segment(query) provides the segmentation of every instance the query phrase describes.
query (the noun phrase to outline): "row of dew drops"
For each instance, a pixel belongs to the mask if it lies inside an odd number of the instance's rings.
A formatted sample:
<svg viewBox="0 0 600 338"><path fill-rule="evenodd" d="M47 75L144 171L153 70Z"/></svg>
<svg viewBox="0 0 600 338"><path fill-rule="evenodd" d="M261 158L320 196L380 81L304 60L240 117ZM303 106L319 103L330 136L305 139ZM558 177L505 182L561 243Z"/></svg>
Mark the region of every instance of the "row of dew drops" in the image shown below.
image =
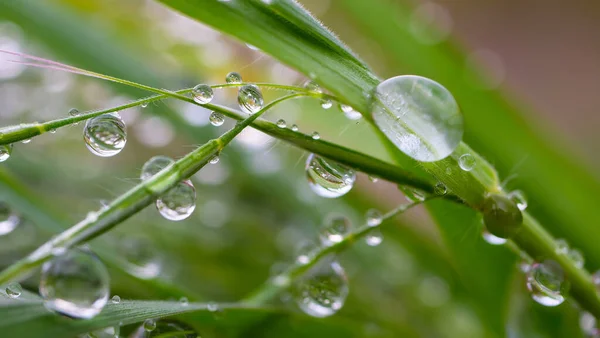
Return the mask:
<svg viewBox="0 0 600 338"><path fill-rule="evenodd" d="M449 91L437 82L418 76L397 76L384 81L377 86L372 102L372 113L375 122L385 135L402 151L416 160L425 162L443 160L454 152L462 140L463 120L458 105ZM40 291L48 308L77 318L90 318L100 312L108 298L108 273L94 255L77 249L60 255L44 265ZM348 283L343 268L335 261L311 273L297 289L296 300L301 309L310 315L321 317L333 314L342 307L348 291ZM504 244L522 223L522 212L528 205L521 191L513 191L507 196L492 194L486 198L483 209L483 238L492 245ZM333 198L342 196L352 189L356 179L356 173L353 169L315 154L310 154L307 160L305 170L310 188L320 197ZM556 306L563 302L568 283L559 264L551 260L522 265L522 269L527 275L527 286L534 300L543 305ZM99 156L114 156L124 148L126 141L125 124L117 113L109 113L88 120L84 129L84 140L89 150ZM175 221L189 217L195 209L196 191L190 180L184 180L156 200L156 207L164 218ZM238 89L238 102L241 110L249 114L257 113L264 105L263 95L257 85L245 84ZM338 219L328 223L321 237L322 244L327 246L342 240L348 228L345 221ZM141 180L149 179L175 162L166 156L157 156L150 159L142 169ZM213 88L201 83L192 89L192 97L198 104L209 104L214 97ZM559 253L568 255L579 267L583 266L583 257L579 251L570 249L563 242L557 241ZM477 159L471 154L465 153L456 158L463 171L471 171L477 166ZM371 209L367 216L367 225L377 226L381 221L381 213ZM212 125L219 126L226 120L222 114L213 111L209 118ZM361 115L349 106L341 105L341 109L349 119L358 119ZM62 280L74 278L82 279L77 288L65 289ZM232 72L226 76L226 83L241 84L243 80L238 73ZM366 239L369 245L378 245L382 239L380 233L372 232ZM403 189L413 200L423 200L425 195L418 191ZM0 162L10 157L11 146L3 146L0 150ZM435 186L435 194L444 195L448 190L442 182ZM296 262L307 265L312 258L302 253ZM321 89L313 82L308 82L304 88L320 93ZM284 274L274 277L274 283L288 284ZM325 99L320 103L326 110L334 104L330 99ZM15 223L14 217L10 214L2 223ZM288 128L284 120L280 120L275 124L280 128ZM79 266L80 269L64 270L67 265ZM311 138L320 139L319 134L315 132ZM215 156L209 162L216 163L219 157ZM80 114L75 110L71 110L70 115ZM297 131L298 127L294 124L290 130ZM593 280L600 283L600 274Z"/></svg>

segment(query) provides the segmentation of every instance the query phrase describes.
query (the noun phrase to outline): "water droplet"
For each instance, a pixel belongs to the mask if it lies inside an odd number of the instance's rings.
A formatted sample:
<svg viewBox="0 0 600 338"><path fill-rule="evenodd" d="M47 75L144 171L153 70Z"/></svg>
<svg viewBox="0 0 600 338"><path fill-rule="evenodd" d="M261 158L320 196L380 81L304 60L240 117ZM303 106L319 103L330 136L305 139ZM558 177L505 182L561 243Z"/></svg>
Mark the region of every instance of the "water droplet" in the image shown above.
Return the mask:
<svg viewBox="0 0 600 338"><path fill-rule="evenodd" d="M541 263L537 263L533 264L527 276L527 286L533 299L540 304L546 306L557 306L564 302L564 295L568 289L568 283L565 278L562 268L557 262L551 260L547 260Z"/></svg>
<svg viewBox="0 0 600 338"><path fill-rule="evenodd" d="M8 234L15 230L20 223L22 219L10 208L8 204L0 202L0 236Z"/></svg>
<svg viewBox="0 0 600 338"><path fill-rule="evenodd" d="M324 246L330 246L336 243L341 242L346 234L350 231L351 225L350 221L347 217L343 216L330 216L325 222L321 228L319 233L319 237L321 242Z"/></svg>
<svg viewBox="0 0 600 338"><path fill-rule="evenodd" d="M339 311L343 306L349 291L348 282L344 269L336 262L332 262L312 269L305 278L298 282L293 291L295 300L300 309L307 314L314 317L327 317L332 315Z"/></svg>
<svg viewBox="0 0 600 338"><path fill-rule="evenodd" d="M483 209L484 223L488 231L495 236L502 238L509 238L513 235L520 229L523 219L521 212L516 205L516 204L506 197L496 194L490 194L484 202Z"/></svg>
<svg viewBox="0 0 600 338"><path fill-rule="evenodd" d="M323 99L321 102L321 107L324 109L328 109L332 107L333 105L333 103L331 99Z"/></svg>
<svg viewBox="0 0 600 338"><path fill-rule="evenodd" d="M21 285L17 282L11 282L13 283L9 283L5 290L7 295L12 298L19 298L21 295L23 290L22 289Z"/></svg>
<svg viewBox="0 0 600 338"><path fill-rule="evenodd" d="M120 296L116 295L114 295L111 299L111 303L115 304L119 304L121 301L121 300Z"/></svg>
<svg viewBox="0 0 600 338"><path fill-rule="evenodd" d="M209 160L209 163L212 164L216 164L218 163L220 159L218 155L216 155L212 156Z"/></svg>
<svg viewBox="0 0 600 338"><path fill-rule="evenodd" d="M461 142L463 133L463 118L457 103L450 92L445 88L433 80L417 76L408 75L394 77L383 81L377 86L371 110L376 124L387 137L403 152L416 160L426 162L438 161L445 158L451 154Z"/></svg>
<svg viewBox="0 0 600 338"><path fill-rule="evenodd" d="M152 242L144 237L125 237L118 242L117 252L127 263L126 269L132 274L142 279L149 279L157 277L160 273L162 264L161 259L157 252L156 247Z"/></svg>
<svg viewBox="0 0 600 338"><path fill-rule="evenodd" d="M570 248L568 242L564 239L557 239L555 242L555 252L558 254L566 254L568 253Z"/></svg>
<svg viewBox="0 0 600 338"><path fill-rule="evenodd" d="M320 134L319 133L315 131L315 133L314 131L311 135L312 139L317 140L321 139L320 138Z"/></svg>
<svg viewBox="0 0 600 338"><path fill-rule="evenodd" d="M188 218L193 212L196 206L196 191L193 184L190 180L186 180L179 183L161 196L156 202L156 206L162 216L167 219L173 221L179 221Z"/></svg>
<svg viewBox="0 0 600 338"><path fill-rule="evenodd" d="M26 144L30 143L32 139L30 138L28 139L22 140L21 142L22 144Z"/></svg>
<svg viewBox="0 0 600 338"><path fill-rule="evenodd" d="M437 195L445 195L447 192L448 191L446 186L444 183L440 182L438 182L434 187L434 193Z"/></svg>
<svg viewBox="0 0 600 338"><path fill-rule="evenodd" d="M361 118L362 116L363 115L359 112L358 112L352 107L348 105L340 104L340 110L344 113L345 117L351 120L357 120Z"/></svg>
<svg viewBox="0 0 600 338"><path fill-rule="evenodd" d="M382 243L383 239L383 235L379 229L374 229L367 234L365 238L365 242L370 246L377 246Z"/></svg>
<svg viewBox="0 0 600 338"><path fill-rule="evenodd" d="M340 103L340 110L344 113L350 112L354 110L351 106L343 104Z"/></svg>
<svg viewBox="0 0 600 338"><path fill-rule="evenodd" d="M109 274L102 262L93 253L79 249L73 249L62 255L55 257L43 265L39 288L40 294L45 300L44 305L49 309L71 317L88 319L98 315L108 301L109 289Z"/></svg>
<svg viewBox="0 0 600 338"><path fill-rule="evenodd" d="M12 144L7 144L9 145L0 145L0 162L3 162L9 159L11 155L13 146Z"/></svg>
<svg viewBox="0 0 600 338"><path fill-rule="evenodd" d="M304 241L299 244L296 249L296 262L302 265L305 265L309 263L314 257L315 252L314 251L315 246L312 242L308 241Z"/></svg>
<svg viewBox="0 0 600 338"><path fill-rule="evenodd" d="M95 155L103 157L108 157L116 155L125 147L127 134L125 124L118 113L110 113L101 115L88 120L85 124L83 138L88 149Z"/></svg>
<svg viewBox="0 0 600 338"><path fill-rule="evenodd" d="M307 90L311 92L318 93L322 93L322 90L319 85L315 82L311 80L309 80L304 83L303 87Z"/></svg>
<svg viewBox="0 0 600 338"><path fill-rule="evenodd" d="M214 96L214 94L213 90L210 85L202 84L198 84L192 89L192 93L193 99L196 102L200 104L207 104L211 102Z"/></svg>
<svg viewBox="0 0 600 338"><path fill-rule="evenodd" d="M215 312L219 311L219 307L217 303L213 302L209 302L207 305L207 310L211 312Z"/></svg>
<svg viewBox="0 0 600 338"><path fill-rule="evenodd" d="M244 85L239 89L238 94L238 103L241 109L248 114L253 114L261 110L264 104L264 100L262 94L260 90L257 86L253 85Z"/></svg>
<svg viewBox="0 0 600 338"><path fill-rule="evenodd" d="M350 168L314 154L310 154L307 160L305 169L310 188L319 196L329 198L336 198L345 194L351 190L356 179L356 172Z"/></svg>
<svg viewBox="0 0 600 338"><path fill-rule="evenodd" d="M132 338L198 338L199 336L192 327L184 323L170 319L161 319L156 321L152 320L148 320L133 333Z"/></svg>
<svg viewBox="0 0 600 338"><path fill-rule="evenodd" d="M476 161L475 157L471 154L464 154L459 157L459 165L462 170L466 171L470 171L475 167Z"/></svg>
<svg viewBox="0 0 600 338"><path fill-rule="evenodd" d="M57 131L57 130L53 128L54 129L50 129L49 131L51 134L55 134Z"/></svg>
<svg viewBox="0 0 600 338"><path fill-rule="evenodd" d="M286 126L286 121L282 119L279 119L276 123L277 127L282 128L286 128L287 124Z"/></svg>
<svg viewBox="0 0 600 338"><path fill-rule="evenodd" d="M68 115L71 117L76 117L80 115L80 114L79 110L75 108L71 108L68 112ZM76 122L72 124L75 125L77 125L81 122Z"/></svg>
<svg viewBox="0 0 600 338"><path fill-rule="evenodd" d="M375 209L369 209L366 213L366 222L368 226L373 227L377 226L381 224L383 219L381 212Z"/></svg>
<svg viewBox="0 0 600 338"><path fill-rule="evenodd" d="M210 124L217 127L223 125L225 121L225 118L223 114L216 112L212 112L209 117Z"/></svg>
<svg viewBox="0 0 600 338"><path fill-rule="evenodd" d="M143 326L144 330L148 332L155 330L157 325L155 320L151 319L148 319L144 321Z"/></svg>
<svg viewBox="0 0 600 338"><path fill-rule="evenodd" d="M520 190L516 190L509 193L508 196L514 203L516 203L517 207L522 211L526 209L528 205L528 203L524 193Z"/></svg>
<svg viewBox="0 0 600 338"><path fill-rule="evenodd" d="M88 332L87 335L81 337L86 338L119 338L120 332L120 328L119 326L116 326L112 327L108 327L91 332Z"/></svg>
<svg viewBox="0 0 600 338"><path fill-rule="evenodd" d="M294 123L291 127L291 130L295 132L297 132L299 129L299 127L295 124Z"/></svg>
<svg viewBox="0 0 600 338"><path fill-rule="evenodd" d="M148 107L149 102L148 104L148 102L143 102L142 104L141 102L141 107L144 108Z"/></svg>
<svg viewBox="0 0 600 338"><path fill-rule="evenodd" d="M180 304L183 306L187 306L189 305L189 301L187 297L181 297L179 300Z"/></svg>
<svg viewBox="0 0 600 338"><path fill-rule="evenodd" d="M426 194L421 190L416 188L408 187L400 187L400 188L405 195L406 199L410 202L413 203L417 203L425 201L426 197Z"/></svg>
<svg viewBox="0 0 600 338"><path fill-rule="evenodd" d="M578 268L583 268L585 261L583 254L580 250L576 249L570 249L567 255L573 261L574 265Z"/></svg>
<svg viewBox="0 0 600 338"><path fill-rule="evenodd" d="M229 72L226 76L226 83L231 84L238 84L242 83L242 77L239 73L235 72Z"/></svg>
<svg viewBox="0 0 600 338"><path fill-rule="evenodd" d="M145 180L149 179L160 172L164 169L168 167L176 161L166 156L159 155L153 157L146 162L143 166L140 175L141 180Z"/></svg>
<svg viewBox="0 0 600 338"><path fill-rule="evenodd" d="M498 237L494 235L489 232L484 228L483 230L482 228L482 238L488 243L492 245L502 245L506 243L508 239Z"/></svg>

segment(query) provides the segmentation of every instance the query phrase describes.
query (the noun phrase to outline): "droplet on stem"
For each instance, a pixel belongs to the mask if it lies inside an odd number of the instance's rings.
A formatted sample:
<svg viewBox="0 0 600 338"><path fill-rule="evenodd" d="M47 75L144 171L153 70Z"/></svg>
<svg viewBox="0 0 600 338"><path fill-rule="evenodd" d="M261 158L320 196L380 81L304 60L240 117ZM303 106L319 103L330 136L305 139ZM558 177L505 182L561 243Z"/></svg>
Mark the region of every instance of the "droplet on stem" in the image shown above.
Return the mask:
<svg viewBox="0 0 600 338"><path fill-rule="evenodd" d="M146 162L143 166L140 175L140 180L146 180L152 177L171 165L176 161L166 156L159 155L153 157Z"/></svg>
<svg viewBox="0 0 600 338"><path fill-rule="evenodd" d="M0 202L0 236L9 234L16 229L21 222L20 216L15 212L12 209L9 205L3 202Z"/></svg>
<svg viewBox="0 0 600 338"><path fill-rule="evenodd" d="M328 217L321 228L319 232L319 236L321 243L325 246L330 246L336 243L340 243L350 230L351 225L350 221L347 217L339 215L334 215Z"/></svg>
<svg viewBox="0 0 600 338"><path fill-rule="evenodd" d="M383 235L379 229L374 229L368 233L365 238L365 242L370 246L377 246L382 243L383 239Z"/></svg>
<svg viewBox="0 0 600 338"><path fill-rule="evenodd" d="M160 213L165 219L173 221L179 221L188 218L193 212L196 206L196 191L193 184L189 179L184 181L180 182L174 187L167 191L156 200L156 206Z"/></svg>
<svg viewBox="0 0 600 338"><path fill-rule="evenodd" d="M9 159L11 155L13 146L12 144L7 144L9 145L0 145L0 162L3 162Z"/></svg>
<svg viewBox="0 0 600 338"><path fill-rule="evenodd" d="M192 96L194 101L200 104L207 104L211 102L214 96L214 94L213 90L210 85L203 84L199 84L193 88L192 91Z"/></svg>
<svg viewBox="0 0 600 338"><path fill-rule="evenodd" d="M373 227L380 225L382 223L383 217L380 211L375 209L369 209L366 214L366 222L368 226Z"/></svg>
<svg viewBox="0 0 600 338"><path fill-rule="evenodd" d="M332 107L333 105L333 103L331 99L323 99L321 102L321 107L324 109L328 109Z"/></svg>
<svg viewBox="0 0 600 338"><path fill-rule="evenodd" d="M311 92L318 93L322 93L322 90L319 85L315 82L311 80L309 80L304 83L303 87L307 90Z"/></svg>
<svg viewBox="0 0 600 338"><path fill-rule="evenodd" d="M490 194L484 202L483 209L484 224L489 232L494 235L501 238L510 238L520 229L523 221L523 217L521 212L516 205L516 204L506 197L498 194Z"/></svg>
<svg viewBox="0 0 600 338"><path fill-rule="evenodd" d="M281 119L279 119L276 123L277 127L282 128L286 128L287 125L285 120Z"/></svg>
<svg viewBox="0 0 600 338"><path fill-rule="evenodd" d="M264 104L264 100L261 92L259 88L255 85L244 85L239 89L238 94L238 103L242 111L246 112L248 114L253 114L261 110Z"/></svg>
<svg viewBox="0 0 600 338"><path fill-rule="evenodd" d="M209 117L210 124L217 127L223 125L225 121L225 118L223 114L215 112L211 112L211 113Z"/></svg>
<svg viewBox="0 0 600 338"><path fill-rule="evenodd" d="M314 154L310 154L307 160L305 169L310 188L319 196L329 198L337 198L349 192L352 188L356 179L356 172L350 168Z"/></svg>
<svg viewBox="0 0 600 338"><path fill-rule="evenodd" d="M115 113L104 114L93 118L86 121L83 136L86 146L93 154L103 157L109 157L120 153L125 146L127 139L126 126L119 114L115 112Z"/></svg>
<svg viewBox="0 0 600 338"><path fill-rule="evenodd" d="M299 308L308 315L319 318L331 316L340 310L343 306L349 292L348 281L344 269L336 262L321 265L317 266L307 273L306 277L299 281L294 287L293 293L296 302Z"/></svg>
<svg viewBox="0 0 600 338"><path fill-rule="evenodd" d="M231 84L238 84L242 83L242 77L239 73L235 72L231 71L233 72L229 72L226 76L226 83Z"/></svg>
<svg viewBox="0 0 600 338"><path fill-rule="evenodd" d="M527 287L530 292L533 299L537 302L542 305L551 307L561 305L564 301L564 294L567 292L569 284L566 280L562 267L556 262L552 260L547 260L541 263L537 263L533 264L527 276Z"/></svg>
<svg viewBox="0 0 600 338"><path fill-rule="evenodd" d="M515 203L516 203L517 207L522 211L526 209L528 205L528 203L524 193L520 190L514 190L508 194L508 197Z"/></svg>

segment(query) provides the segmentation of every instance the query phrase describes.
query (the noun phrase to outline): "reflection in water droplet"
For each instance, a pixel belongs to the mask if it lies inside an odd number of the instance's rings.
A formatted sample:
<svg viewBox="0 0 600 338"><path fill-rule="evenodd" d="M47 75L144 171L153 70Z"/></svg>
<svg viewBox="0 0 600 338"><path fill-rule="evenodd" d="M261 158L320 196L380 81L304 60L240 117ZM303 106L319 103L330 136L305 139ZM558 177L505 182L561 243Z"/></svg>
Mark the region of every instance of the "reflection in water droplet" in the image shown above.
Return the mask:
<svg viewBox="0 0 600 338"><path fill-rule="evenodd" d="M369 209L366 213L366 222L368 226L373 227L377 226L381 224L383 219L381 212L375 209Z"/></svg>
<svg viewBox="0 0 600 338"><path fill-rule="evenodd" d="M215 112L212 112L209 117L210 124L217 127L223 125L225 121L225 118L223 114Z"/></svg>
<svg viewBox="0 0 600 338"><path fill-rule="evenodd" d="M88 319L98 315L108 301L109 289L109 274L102 262L93 253L79 249L73 249L43 264L39 288L40 294L44 299L44 305L49 309L71 317Z"/></svg>
<svg viewBox="0 0 600 338"><path fill-rule="evenodd" d="M264 100L262 94L260 90L257 86L253 85L244 85L239 89L238 94L238 102L240 109L248 114L253 114L257 112L262 108L264 104Z"/></svg>
<svg viewBox="0 0 600 338"><path fill-rule="evenodd" d="M186 219L192 214L196 206L196 191L193 184L190 180L186 180L178 183L177 185L166 192L156 200L156 206L162 216L166 219L173 221L178 221Z"/></svg>
<svg viewBox="0 0 600 338"><path fill-rule="evenodd" d="M184 323L170 319L161 319L159 320L148 320L132 334L131 338L198 338L199 336L192 327Z"/></svg>
<svg viewBox="0 0 600 338"><path fill-rule="evenodd" d="M475 157L471 154L464 154L459 157L459 165L462 170L467 171L471 171L475 166L476 162Z"/></svg>
<svg viewBox="0 0 600 338"><path fill-rule="evenodd" d="M0 236L5 235L10 233L17 228L21 221L21 218L10 208L8 204L0 202Z"/></svg>
<svg viewBox="0 0 600 338"><path fill-rule="evenodd" d="M229 72L226 76L226 83L233 84L237 84L242 83L242 77L239 73L235 72Z"/></svg>
<svg viewBox="0 0 600 338"><path fill-rule="evenodd" d="M348 282L344 269L337 262L333 262L314 268L308 272L307 276L298 282L293 291L295 301L301 310L307 314L314 317L327 317L333 315L342 308L344 304L349 291Z"/></svg>
<svg viewBox="0 0 600 338"><path fill-rule="evenodd" d="M341 242L346 234L350 231L351 225L350 221L347 217L339 215L335 215L333 216L329 216L320 229L319 236L321 243L325 246L330 246L336 243Z"/></svg>
<svg viewBox="0 0 600 338"><path fill-rule="evenodd" d="M370 246L377 246L382 243L383 239L383 235L379 229L374 229L366 235L365 240L366 244Z"/></svg>
<svg viewBox="0 0 600 338"><path fill-rule="evenodd" d="M563 268L556 262L551 260L547 260L542 263L536 263L532 265L531 269L527 275L527 287L529 290L533 299L540 304L546 306L557 306L563 303L564 299L564 295L567 291L569 286L564 275Z"/></svg>
<svg viewBox="0 0 600 338"><path fill-rule="evenodd" d="M13 146L12 144L7 144L9 145L0 145L0 162L3 162L9 159L11 155Z"/></svg>
<svg viewBox="0 0 600 338"><path fill-rule="evenodd" d="M19 298L21 295L23 290L22 289L21 285L17 282L12 282L10 283L9 283L5 290L7 295L12 298Z"/></svg>
<svg viewBox="0 0 600 338"><path fill-rule="evenodd" d="M277 127L282 128L286 128L287 125L285 120L281 119L279 119L276 123Z"/></svg>
<svg viewBox="0 0 600 338"><path fill-rule="evenodd" d="M321 102L321 107L324 109L328 109L332 107L333 105L333 103L331 99L323 99Z"/></svg>
<svg viewBox="0 0 600 338"><path fill-rule="evenodd" d="M198 103L201 104L207 104L211 102L214 96L214 94L213 90L209 85L203 84L199 84L193 88L192 91L193 100Z"/></svg>
<svg viewBox="0 0 600 338"><path fill-rule="evenodd" d="M526 209L528 205L528 203L524 193L520 190L516 190L509 193L508 196L514 203L516 203L517 207L522 211Z"/></svg>
<svg viewBox="0 0 600 338"><path fill-rule="evenodd" d="M351 190L356 179L356 172L350 168L314 154L310 154L306 163L306 176L312 190L319 196L329 198L334 198L342 196Z"/></svg>
<svg viewBox="0 0 600 338"><path fill-rule="evenodd" d="M103 157L109 157L118 154L125 146L127 139L126 127L125 124L118 113L102 114L87 121L84 130L83 138L88 149L95 155Z"/></svg>
<svg viewBox="0 0 600 338"><path fill-rule="evenodd" d="M169 166L174 163L174 160L165 156L159 155L153 157L146 162L143 166L140 175L141 180L146 180L152 177L157 174L161 171Z"/></svg>
<svg viewBox="0 0 600 338"><path fill-rule="evenodd" d="M457 103L451 93L437 82L423 77L408 75L394 77L381 82L376 89L371 110L376 124L387 137L404 153L416 160L426 162L438 161L445 158L451 154L461 142L463 133L463 118Z"/></svg>

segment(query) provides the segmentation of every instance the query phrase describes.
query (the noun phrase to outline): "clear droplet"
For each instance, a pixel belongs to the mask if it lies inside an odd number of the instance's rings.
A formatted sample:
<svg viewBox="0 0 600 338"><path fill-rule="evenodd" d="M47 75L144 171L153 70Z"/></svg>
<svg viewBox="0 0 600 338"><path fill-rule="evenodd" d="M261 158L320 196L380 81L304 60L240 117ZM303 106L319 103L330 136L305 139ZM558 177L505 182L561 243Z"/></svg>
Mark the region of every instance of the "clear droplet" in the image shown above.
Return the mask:
<svg viewBox="0 0 600 338"><path fill-rule="evenodd" d="M12 144L7 144L9 145L0 145L0 162L3 162L9 159L11 155L13 146Z"/></svg>
<svg viewBox="0 0 600 338"><path fill-rule="evenodd" d="M516 205L516 204L506 197L498 194L490 194L484 202L483 211L484 223L487 231L496 236L502 238L509 238L515 234L521 226L523 221L523 217L521 212Z"/></svg>
<svg viewBox="0 0 600 338"><path fill-rule="evenodd" d="M125 146L127 139L126 127L125 124L118 113L110 113L101 115L88 120L85 124L83 138L88 149L95 155L103 157L109 157L118 154Z"/></svg>
<svg viewBox="0 0 600 338"><path fill-rule="evenodd" d="M484 228L482 231L482 238L488 243L492 245L502 245L506 243L508 239L498 237L490 233Z"/></svg>
<svg viewBox="0 0 600 338"><path fill-rule="evenodd" d="M323 99L321 102L321 107L324 109L328 109L332 107L333 105L333 101L330 99Z"/></svg>
<svg viewBox="0 0 600 338"><path fill-rule="evenodd" d="M173 221L179 221L188 218L193 212L196 206L196 191L193 184L190 180L186 180L179 183L161 196L156 202L156 206L162 216L167 219Z"/></svg>
<svg viewBox="0 0 600 338"><path fill-rule="evenodd" d="M375 123L388 138L403 152L416 160L426 162L438 161L445 158L451 154L461 142L463 133L463 118L457 103L450 92L435 81L419 76L406 75L394 77L381 82L376 89L371 109Z"/></svg>
<svg viewBox="0 0 600 338"><path fill-rule="evenodd" d="M383 235L379 229L375 229L371 231L366 235L365 240L366 244L370 246L377 246L382 243L383 239Z"/></svg>
<svg viewBox="0 0 600 338"><path fill-rule="evenodd" d="M209 160L209 163L212 164L217 164L220 160L220 159L218 155L216 155L212 156Z"/></svg>
<svg viewBox="0 0 600 338"><path fill-rule="evenodd" d="M320 134L319 133L315 131L315 133L314 131L311 135L312 139L317 140L321 139L320 138Z"/></svg>
<svg viewBox="0 0 600 338"><path fill-rule="evenodd" d="M546 306L557 306L563 303L564 299L564 295L568 289L568 281L567 283L562 267L556 262L551 260L547 260L541 263L537 263L533 264L527 276L527 286L533 299L540 304Z"/></svg>
<svg viewBox="0 0 600 338"><path fill-rule="evenodd" d="M9 283L5 290L7 295L12 298L19 298L21 295L23 291L21 285L17 282L13 282Z"/></svg>
<svg viewBox="0 0 600 338"><path fill-rule="evenodd" d="M21 141L22 144L26 144L30 143L32 139L30 137L29 139L25 139Z"/></svg>
<svg viewBox="0 0 600 338"><path fill-rule="evenodd" d="M71 117L76 117L80 115L80 114L79 110L75 108L71 108L68 112L68 115ZM76 122L72 125L77 125L81 122Z"/></svg>
<svg viewBox="0 0 600 338"><path fill-rule="evenodd" d="M49 309L74 318L89 319L99 314L108 301L109 291L109 274L102 262L93 253L80 249L72 249L62 255L55 257L43 265L39 288L40 294L44 299L44 305Z"/></svg>
<svg viewBox="0 0 600 338"><path fill-rule="evenodd" d="M213 90L210 85L202 84L198 84L192 89L192 93L193 99L196 102L200 104L207 104L211 102L214 96L214 94Z"/></svg>
<svg viewBox="0 0 600 338"><path fill-rule="evenodd" d="M7 203L0 202L0 236L8 234L15 230L20 223L21 219L19 215L14 212Z"/></svg>
<svg viewBox="0 0 600 338"><path fill-rule="evenodd" d="M580 250L576 249L570 249L568 253L568 257L573 261L574 265L578 268L583 268L585 261L584 255L583 254Z"/></svg>
<svg viewBox="0 0 600 338"><path fill-rule="evenodd" d="M475 166L476 162L475 157L471 154L464 154L459 157L459 165L462 170L467 171L471 171Z"/></svg>
<svg viewBox="0 0 600 338"><path fill-rule="evenodd" d="M235 72L229 72L226 76L226 83L231 84L238 84L242 83L242 77L239 73Z"/></svg>
<svg viewBox="0 0 600 338"><path fill-rule="evenodd" d="M166 156L159 155L153 157L146 162L143 166L140 175L141 180L145 180L149 179L160 172L164 169L168 167L176 161Z"/></svg>
<svg viewBox="0 0 600 338"><path fill-rule="evenodd" d="M528 203L524 193L520 190L514 190L508 194L508 197L515 203L516 203L517 207L522 211L526 209L528 205Z"/></svg>
<svg viewBox="0 0 600 338"><path fill-rule="evenodd" d="M345 117L351 120L357 120L361 118L362 116L362 114L354 109L354 108L348 105L340 104L340 110L344 113Z"/></svg>
<svg viewBox="0 0 600 338"><path fill-rule="evenodd" d="M143 326L144 330L148 332L155 330L157 325L155 320L151 319L148 319L144 321Z"/></svg>
<svg viewBox="0 0 600 338"><path fill-rule="evenodd" d="M342 241L345 236L350 230L351 226L351 222L347 217L343 216L336 216L329 216L328 218L320 229L319 234L319 238L321 242L324 246L330 246L334 244Z"/></svg>
<svg viewBox="0 0 600 338"><path fill-rule="evenodd" d="M434 187L434 193L437 195L445 195L447 192L448 191L446 186L444 183L440 182L438 182Z"/></svg>
<svg viewBox="0 0 600 338"><path fill-rule="evenodd" d="M356 172L352 169L314 154L310 154L307 160L305 169L310 188L319 196L329 198L336 198L345 194L351 190L356 179Z"/></svg>
<svg viewBox="0 0 600 338"><path fill-rule="evenodd" d="M209 117L210 124L217 127L223 125L225 121L225 118L223 114L216 112L212 112Z"/></svg>
<svg viewBox="0 0 600 338"><path fill-rule="evenodd" d="M570 248L568 242L564 239L558 239L556 240L555 241L555 252L558 254L566 254L568 253Z"/></svg>
<svg viewBox="0 0 600 338"><path fill-rule="evenodd" d="M114 295L111 299L111 303L115 304L119 304L121 301L121 300L120 296L116 295Z"/></svg>
<svg viewBox="0 0 600 338"><path fill-rule="evenodd" d="M317 83L311 80L309 80L304 83L303 87L307 90L311 92L318 93L322 93L322 89L321 88Z"/></svg>
<svg viewBox="0 0 600 338"><path fill-rule="evenodd" d="M366 222L368 226L373 227L380 225L382 223L383 217L380 211L376 209L369 209L366 213Z"/></svg>
<svg viewBox="0 0 600 338"><path fill-rule="evenodd" d="M417 203L425 201L426 197L426 195L422 190L410 187L400 187L403 193L404 193L407 200L412 203Z"/></svg>
<svg viewBox="0 0 600 338"><path fill-rule="evenodd" d="M192 327L182 322L170 319L161 319L156 321L152 320L152 322L145 321L143 325L134 332L131 338L198 338L199 336Z"/></svg>
<svg viewBox="0 0 600 338"><path fill-rule="evenodd" d="M260 90L257 86L253 85L244 85L239 89L238 94L238 103L241 109L248 114L253 114L261 110L264 104L264 100L262 94Z"/></svg>
<svg viewBox="0 0 600 338"><path fill-rule="evenodd" d="M189 305L189 301L187 297L182 297L179 299L179 303L183 306L187 306Z"/></svg>
<svg viewBox="0 0 600 338"><path fill-rule="evenodd" d="M299 127L295 124L294 123L291 127L291 130L295 132L297 132L299 129Z"/></svg>
<svg viewBox="0 0 600 338"><path fill-rule="evenodd" d="M54 129L50 129L49 131L51 134L55 134L57 131L57 130L53 128Z"/></svg>
<svg viewBox="0 0 600 338"><path fill-rule="evenodd" d="M287 125L285 120L281 119L279 119L276 123L277 127L282 128L286 128Z"/></svg>
<svg viewBox="0 0 600 338"><path fill-rule="evenodd" d="M141 105L142 108L144 108L148 107L149 102L148 104L148 102L143 102Z"/></svg>
<svg viewBox="0 0 600 338"><path fill-rule="evenodd" d="M126 269L130 273L142 279L149 279L157 277L161 273L162 260L156 249L155 245L149 240L144 237L133 237L129 236L124 238L118 242L117 252L127 263Z"/></svg>
<svg viewBox="0 0 600 338"><path fill-rule="evenodd" d="M313 269L301 280L295 286L293 292L295 301L301 310L307 314L314 317L327 317L332 315L339 311L343 306L349 291L348 280L344 270L336 261Z"/></svg>

